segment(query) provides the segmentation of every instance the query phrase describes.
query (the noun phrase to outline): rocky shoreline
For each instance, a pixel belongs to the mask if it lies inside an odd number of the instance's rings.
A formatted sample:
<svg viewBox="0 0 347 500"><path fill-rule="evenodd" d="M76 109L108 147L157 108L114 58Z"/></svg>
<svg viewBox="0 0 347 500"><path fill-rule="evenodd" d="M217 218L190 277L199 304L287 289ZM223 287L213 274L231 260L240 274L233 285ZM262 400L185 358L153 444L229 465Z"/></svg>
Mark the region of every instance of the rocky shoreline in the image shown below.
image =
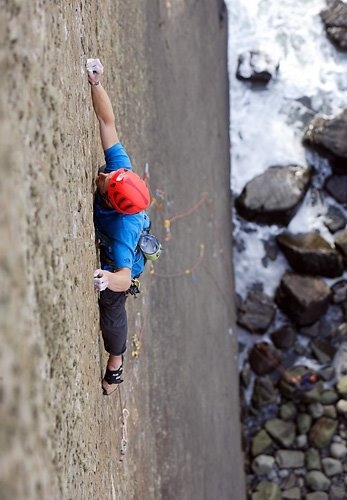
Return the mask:
<svg viewBox="0 0 347 500"><path fill-rule="evenodd" d="M285 256L288 266L273 297L267 296L263 290L263 283L255 283L245 299L238 298L238 324L250 334L252 346L247 353L240 375L240 386L243 428L243 441L248 492L248 497L253 500L272 499L340 500L346 498L347 480L347 280L343 278L347 265L347 232L346 228L347 180L347 109L332 117L313 114L308 97L304 96L300 101L307 125L302 140L306 147L325 160L309 165L272 165L262 174L249 181L235 200L236 211L244 231L251 230L249 223L279 226L278 234L270 241L264 243L267 250L267 265L276 259L280 251ZM253 51L240 55L236 78L253 82L256 86L263 85L276 78L280 64L267 55ZM298 234L291 233L286 228L301 206L305 196L314 196L324 204L324 225L330 233L329 241L316 230ZM333 0L321 14L328 37L339 50L347 50L347 4ZM246 351L246 345L240 344L240 350Z"/></svg>

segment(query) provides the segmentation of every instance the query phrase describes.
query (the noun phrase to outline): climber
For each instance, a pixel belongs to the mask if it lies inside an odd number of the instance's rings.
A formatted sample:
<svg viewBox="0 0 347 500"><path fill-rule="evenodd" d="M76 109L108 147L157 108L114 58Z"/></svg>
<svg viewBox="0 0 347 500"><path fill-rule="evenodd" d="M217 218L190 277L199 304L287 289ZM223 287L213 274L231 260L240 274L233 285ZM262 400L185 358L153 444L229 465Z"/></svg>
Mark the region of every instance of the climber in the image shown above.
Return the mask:
<svg viewBox="0 0 347 500"><path fill-rule="evenodd" d="M119 141L116 128L114 115L110 99L101 82L103 67L99 59L87 59L87 73L91 91L92 104L99 123L100 138L104 153L106 165L100 169L96 178L96 190L94 204L94 224L100 251L100 268L94 271L94 288L100 292L99 301L100 325L105 349L109 356L105 373L102 382L103 395L110 395L122 381L123 365L123 356L126 349L127 335L127 318L125 305L128 292L133 293L138 283L134 281L142 273L146 259L138 244L142 233L150 224L149 218L144 210L150 205L150 194L147 185L138 175L133 172L131 162L124 148Z"/></svg>

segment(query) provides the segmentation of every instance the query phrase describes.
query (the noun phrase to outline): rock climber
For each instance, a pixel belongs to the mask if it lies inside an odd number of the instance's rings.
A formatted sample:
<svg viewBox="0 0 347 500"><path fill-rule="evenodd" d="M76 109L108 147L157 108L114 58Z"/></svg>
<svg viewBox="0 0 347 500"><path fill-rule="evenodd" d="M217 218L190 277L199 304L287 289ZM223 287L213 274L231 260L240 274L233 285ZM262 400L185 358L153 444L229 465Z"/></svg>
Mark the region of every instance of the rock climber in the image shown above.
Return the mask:
<svg viewBox="0 0 347 500"><path fill-rule="evenodd" d="M119 140L111 101L101 82L103 67L99 59L87 59L87 73L91 91L92 104L99 124L100 137L106 164L100 169L96 178L96 190L94 204L94 224L100 251L100 269L94 270L94 288L100 292L99 301L100 325L105 349L109 356L105 373L102 382L103 395L111 395L122 381L123 365L123 356L126 349L127 337L127 318L125 304L130 289L135 286L134 281L143 271L145 258L139 247L139 240L144 229L148 228L150 223L148 215L143 211L150 205L150 193L145 181L132 171L132 165L128 155Z"/></svg>

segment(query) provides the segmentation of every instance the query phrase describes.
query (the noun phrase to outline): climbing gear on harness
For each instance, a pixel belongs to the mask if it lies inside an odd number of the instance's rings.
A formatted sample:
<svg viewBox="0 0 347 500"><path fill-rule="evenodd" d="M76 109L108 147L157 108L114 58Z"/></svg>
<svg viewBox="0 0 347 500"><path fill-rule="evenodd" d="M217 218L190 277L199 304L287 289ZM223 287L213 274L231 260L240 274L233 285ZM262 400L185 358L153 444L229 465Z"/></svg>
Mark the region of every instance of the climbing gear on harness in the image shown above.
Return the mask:
<svg viewBox="0 0 347 500"><path fill-rule="evenodd" d="M123 371L123 355L122 357L122 363L120 367L118 369L113 371L106 368L105 374L103 380L105 380L107 384L111 385L115 384L117 385L122 383L124 381L121 378ZM103 393L103 395L107 395L107 396L111 394L115 391L117 387L112 391L109 394L104 387L102 387Z"/></svg>
<svg viewBox="0 0 347 500"><path fill-rule="evenodd" d="M135 278L131 280L131 284L130 288L126 291L126 294L130 294L135 296L140 293L140 282L138 278Z"/></svg>
<svg viewBox="0 0 347 500"><path fill-rule="evenodd" d="M159 257L161 253L162 248L161 244L156 236L147 233L143 233L140 238L138 245L144 256L148 260L152 261L156 261Z"/></svg>
<svg viewBox="0 0 347 500"><path fill-rule="evenodd" d="M150 196L148 188L144 181L139 176L129 169L122 168L115 171L110 178L107 191L108 199L115 210L124 214L135 214L140 212L148 207L150 203Z"/></svg>

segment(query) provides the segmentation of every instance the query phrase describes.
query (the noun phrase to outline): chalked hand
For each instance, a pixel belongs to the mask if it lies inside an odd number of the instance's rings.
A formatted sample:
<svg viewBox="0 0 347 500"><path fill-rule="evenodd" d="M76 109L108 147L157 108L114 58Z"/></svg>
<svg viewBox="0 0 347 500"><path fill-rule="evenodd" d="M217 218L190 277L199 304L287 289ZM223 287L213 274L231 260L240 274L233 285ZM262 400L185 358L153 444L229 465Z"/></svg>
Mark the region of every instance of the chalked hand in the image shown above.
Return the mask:
<svg viewBox="0 0 347 500"><path fill-rule="evenodd" d="M94 288L98 291L104 291L108 286L109 281L107 276L105 276L105 275L101 269L97 269L94 273Z"/></svg>
<svg viewBox="0 0 347 500"><path fill-rule="evenodd" d="M87 61L86 68L87 70L89 83L92 85L98 85L100 82L100 77L103 73L103 66L100 61L99 59L95 59L89 58Z"/></svg>

